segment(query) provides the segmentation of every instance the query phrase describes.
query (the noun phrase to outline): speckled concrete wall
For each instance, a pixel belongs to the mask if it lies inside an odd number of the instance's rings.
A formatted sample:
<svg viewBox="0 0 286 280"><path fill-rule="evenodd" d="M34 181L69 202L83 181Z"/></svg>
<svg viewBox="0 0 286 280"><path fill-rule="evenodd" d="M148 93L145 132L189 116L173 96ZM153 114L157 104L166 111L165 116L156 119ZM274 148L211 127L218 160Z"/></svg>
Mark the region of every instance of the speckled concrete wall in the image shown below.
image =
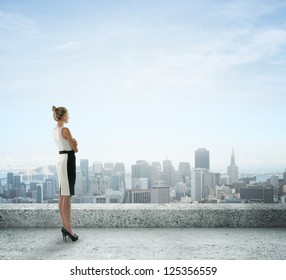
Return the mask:
<svg viewBox="0 0 286 280"><path fill-rule="evenodd" d="M96 227L100 228L107 227L123 227L130 228L135 227L150 228L159 227L163 228L178 227L248 227L252 228L265 227L273 228L278 227L286 227L286 204L159 204L100 204L72 204L72 223L74 227ZM0 228L21 227L57 227L61 226L61 222L57 205L53 204L0 204Z"/></svg>

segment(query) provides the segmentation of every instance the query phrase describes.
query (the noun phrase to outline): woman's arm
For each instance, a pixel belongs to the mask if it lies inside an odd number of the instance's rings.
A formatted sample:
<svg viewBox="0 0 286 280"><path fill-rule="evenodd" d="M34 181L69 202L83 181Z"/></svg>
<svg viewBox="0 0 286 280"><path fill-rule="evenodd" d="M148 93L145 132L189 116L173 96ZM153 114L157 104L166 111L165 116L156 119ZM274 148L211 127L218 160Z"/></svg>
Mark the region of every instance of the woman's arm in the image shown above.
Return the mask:
<svg viewBox="0 0 286 280"><path fill-rule="evenodd" d="M62 137L67 140L70 144L75 153L79 151L78 150L77 142L72 136L69 129L64 127L62 130Z"/></svg>

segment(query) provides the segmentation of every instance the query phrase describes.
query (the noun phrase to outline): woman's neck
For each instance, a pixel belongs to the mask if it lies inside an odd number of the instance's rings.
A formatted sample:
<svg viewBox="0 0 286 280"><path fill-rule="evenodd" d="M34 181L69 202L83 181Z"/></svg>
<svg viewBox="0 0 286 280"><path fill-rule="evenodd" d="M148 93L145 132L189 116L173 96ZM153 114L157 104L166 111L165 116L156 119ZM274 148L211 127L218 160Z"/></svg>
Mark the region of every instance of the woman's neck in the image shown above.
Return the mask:
<svg viewBox="0 0 286 280"><path fill-rule="evenodd" d="M64 126L64 122L62 121L58 121L57 126L59 127L63 127Z"/></svg>

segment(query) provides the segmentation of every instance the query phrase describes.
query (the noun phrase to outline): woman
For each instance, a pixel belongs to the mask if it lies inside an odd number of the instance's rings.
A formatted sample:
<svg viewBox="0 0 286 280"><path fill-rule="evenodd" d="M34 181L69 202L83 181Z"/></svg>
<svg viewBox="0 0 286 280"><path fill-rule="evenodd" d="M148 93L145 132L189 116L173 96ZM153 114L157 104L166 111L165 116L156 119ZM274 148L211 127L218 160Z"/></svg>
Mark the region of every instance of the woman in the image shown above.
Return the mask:
<svg viewBox="0 0 286 280"><path fill-rule="evenodd" d="M63 225L62 232L63 238L66 242L66 236L70 237L72 241L78 241L78 235L74 234L71 225L71 197L74 193L76 174L75 153L78 152L77 143L75 139L72 136L69 129L63 126L66 122L67 124L69 120L69 115L67 109L63 107L58 107L52 106L54 120L57 121L57 126L55 127L53 132L55 141L58 146L59 150L59 156L57 168L59 185L60 190L59 201L59 209Z"/></svg>

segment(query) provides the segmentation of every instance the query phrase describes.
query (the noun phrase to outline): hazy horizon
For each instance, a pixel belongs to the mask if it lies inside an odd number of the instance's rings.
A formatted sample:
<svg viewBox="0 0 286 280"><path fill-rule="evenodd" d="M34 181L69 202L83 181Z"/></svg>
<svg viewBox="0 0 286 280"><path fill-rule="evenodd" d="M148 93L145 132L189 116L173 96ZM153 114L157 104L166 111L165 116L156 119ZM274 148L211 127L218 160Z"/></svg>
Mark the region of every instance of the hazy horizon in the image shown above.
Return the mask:
<svg viewBox="0 0 286 280"><path fill-rule="evenodd" d="M140 159L150 162L171 159L176 168L179 162L189 162L194 167L194 151L201 146L209 150L211 171L226 172L233 146L239 172L284 172L286 167L285 130L286 79L286 1L226 1L222 0L192 1L150 0L96 1L36 1L4 0L0 2L1 62L0 79L1 125L0 169L11 168L32 164L57 164L57 149L52 136L52 129L56 124L52 117L52 106L66 106L70 114L69 128L79 144L78 160L86 158L91 161L124 162L128 167Z"/></svg>

